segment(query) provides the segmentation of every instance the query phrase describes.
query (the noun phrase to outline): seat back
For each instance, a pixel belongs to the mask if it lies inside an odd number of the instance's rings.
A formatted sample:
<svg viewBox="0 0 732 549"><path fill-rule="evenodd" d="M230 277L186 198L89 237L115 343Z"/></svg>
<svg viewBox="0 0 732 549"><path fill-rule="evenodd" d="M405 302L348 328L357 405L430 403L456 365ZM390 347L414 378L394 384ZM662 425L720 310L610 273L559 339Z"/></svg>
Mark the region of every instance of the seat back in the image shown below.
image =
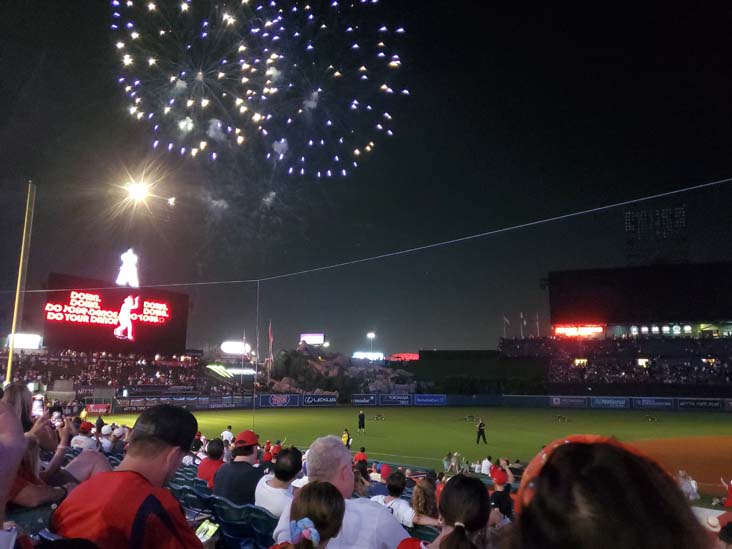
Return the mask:
<svg viewBox="0 0 732 549"><path fill-rule="evenodd" d="M416 525L411 531L412 536L421 540L431 543L439 535L440 531L434 527L423 525Z"/></svg>
<svg viewBox="0 0 732 549"><path fill-rule="evenodd" d="M210 504L216 521L220 526L227 547L234 547L238 549L243 547L260 548L267 548L274 544L273 533L279 519L265 509L251 505L237 505L223 497L217 496L211 496Z"/></svg>

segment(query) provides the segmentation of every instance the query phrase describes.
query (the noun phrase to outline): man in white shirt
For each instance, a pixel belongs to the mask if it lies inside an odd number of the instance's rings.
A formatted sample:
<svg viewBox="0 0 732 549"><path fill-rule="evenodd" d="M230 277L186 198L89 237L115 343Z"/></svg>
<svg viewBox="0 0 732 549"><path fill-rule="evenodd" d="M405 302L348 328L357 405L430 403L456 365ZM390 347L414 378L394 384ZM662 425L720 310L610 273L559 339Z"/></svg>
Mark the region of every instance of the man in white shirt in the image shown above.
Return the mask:
<svg viewBox="0 0 732 549"><path fill-rule="evenodd" d="M292 483L299 473L302 467L302 453L296 448L286 448L279 453L278 458L274 465L274 474L269 474L262 477L257 484L255 492L255 504L268 510L274 515L280 518L285 508L289 508L293 498L293 492Z"/></svg>
<svg viewBox="0 0 732 549"><path fill-rule="evenodd" d="M345 499L346 507L342 528L338 535L328 542L328 549L392 549L398 546L400 542L408 537L407 533L386 508L365 498L353 499L354 481L350 453L339 437L333 435L316 439L310 447L308 454L307 467L309 480L327 481L334 485L341 493ZM283 512L274 533L275 543L290 542L290 508L288 505Z"/></svg>
<svg viewBox="0 0 732 549"><path fill-rule="evenodd" d="M221 433L221 437L222 441L228 441L230 445L234 441L234 437L231 424Z"/></svg>
<svg viewBox="0 0 732 549"><path fill-rule="evenodd" d="M380 495L372 497L371 500L384 506L390 511L399 523L408 528L411 528L418 524L434 526L439 526L439 520L428 516L416 514L408 501L401 499L401 496L406 486L406 479L405 474L400 471L395 471L388 476L386 480L388 495Z"/></svg>
<svg viewBox="0 0 732 549"><path fill-rule="evenodd" d="M106 453L110 453L112 450L112 442L110 438L112 434L113 430L111 425L104 425L101 429L101 436L99 440L102 452Z"/></svg>
<svg viewBox="0 0 732 549"><path fill-rule="evenodd" d="M97 441L91 437L91 432L93 425L89 422L83 421L79 427L79 434L71 439L70 446L74 448L87 449L97 450Z"/></svg>
<svg viewBox="0 0 732 549"><path fill-rule="evenodd" d="M492 456L488 456L482 460L481 467L481 474L488 475L490 474L490 470L492 465Z"/></svg>

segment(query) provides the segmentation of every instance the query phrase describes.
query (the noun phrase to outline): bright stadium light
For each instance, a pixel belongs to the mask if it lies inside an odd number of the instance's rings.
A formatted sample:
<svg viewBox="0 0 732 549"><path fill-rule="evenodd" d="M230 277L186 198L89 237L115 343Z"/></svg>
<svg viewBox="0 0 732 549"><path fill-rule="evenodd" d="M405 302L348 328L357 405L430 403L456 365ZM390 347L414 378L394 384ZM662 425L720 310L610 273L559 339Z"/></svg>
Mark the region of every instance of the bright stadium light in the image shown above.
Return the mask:
<svg viewBox="0 0 732 549"><path fill-rule="evenodd" d="M130 199L136 202L140 202L145 200L149 195L149 189L148 185L142 182L134 182L134 181L127 184L126 188L128 195Z"/></svg>
<svg viewBox="0 0 732 549"><path fill-rule="evenodd" d="M384 359L384 354L381 352L373 352L357 351L353 353L352 358L358 360L367 360L372 362L383 361Z"/></svg>
<svg viewBox="0 0 732 549"><path fill-rule="evenodd" d="M330 347L330 343L329 341L325 341L322 345L323 348L328 348Z"/></svg>
<svg viewBox="0 0 732 549"><path fill-rule="evenodd" d="M243 341L237 340L231 341L226 341L221 344L221 351L226 354L237 355L242 356L251 353L251 346Z"/></svg>
<svg viewBox="0 0 732 549"><path fill-rule="evenodd" d="M370 351L373 352L373 340L374 340L376 336L375 332L372 331L367 333L367 338L369 339L370 343Z"/></svg>
<svg viewBox="0 0 732 549"><path fill-rule="evenodd" d="M42 336L38 334L24 333L8 334L8 344L9 346L12 340L15 349L30 350L37 350L41 348Z"/></svg>

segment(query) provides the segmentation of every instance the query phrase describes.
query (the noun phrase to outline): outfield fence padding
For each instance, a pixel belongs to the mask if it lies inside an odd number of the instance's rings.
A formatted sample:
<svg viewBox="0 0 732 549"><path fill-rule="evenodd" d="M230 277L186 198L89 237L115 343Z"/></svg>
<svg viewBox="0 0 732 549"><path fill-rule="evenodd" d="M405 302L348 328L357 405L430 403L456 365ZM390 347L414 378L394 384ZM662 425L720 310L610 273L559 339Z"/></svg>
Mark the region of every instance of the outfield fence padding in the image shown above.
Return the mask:
<svg viewBox="0 0 732 549"><path fill-rule="evenodd" d="M732 398L644 397L616 396L527 395L495 395L397 394L355 394L350 399L350 407L433 407L442 406L465 407L499 407L559 409L589 409L663 411L693 411L732 412ZM112 413L128 413L139 412L158 404L174 404L191 410L250 409L255 405L254 396L188 396L126 397L114 398ZM336 395L307 394L258 394L255 408L337 407L338 403Z"/></svg>

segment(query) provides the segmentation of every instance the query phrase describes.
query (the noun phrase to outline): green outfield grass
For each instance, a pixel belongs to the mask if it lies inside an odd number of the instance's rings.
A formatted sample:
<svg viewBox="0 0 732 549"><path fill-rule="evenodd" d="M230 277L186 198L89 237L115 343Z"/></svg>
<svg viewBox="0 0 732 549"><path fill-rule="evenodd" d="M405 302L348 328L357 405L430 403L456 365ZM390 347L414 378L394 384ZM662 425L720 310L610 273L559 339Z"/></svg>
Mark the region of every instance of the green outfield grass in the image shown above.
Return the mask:
<svg viewBox="0 0 732 549"><path fill-rule="evenodd" d="M644 411L551 410L497 408L366 408L366 436L357 435L357 408L317 409L271 409L257 410L254 419L254 429L263 440L286 439L286 443L306 447L314 438L327 434L340 435L347 426L354 439L353 448L365 446L370 459L400 462L436 468L441 467L441 458L449 451L458 451L472 461L489 454L527 461L547 442L568 434L583 433L611 435L625 441L706 435L730 435L730 415L721 413L693 413L651 412L658 422L648 422ZM252 427L252 410L196 411L200 429L209 439L218 436L227 425L232 425L234 433ZM475 423L464 420L467 415L481 416L485 420L488 445L475 446ZM105 420L133 425L136 415L116 415ZM557 414L564 414L570 421L560 423L555 420ZM384 414L384 422L369 419L376 414Z"/></svg>

